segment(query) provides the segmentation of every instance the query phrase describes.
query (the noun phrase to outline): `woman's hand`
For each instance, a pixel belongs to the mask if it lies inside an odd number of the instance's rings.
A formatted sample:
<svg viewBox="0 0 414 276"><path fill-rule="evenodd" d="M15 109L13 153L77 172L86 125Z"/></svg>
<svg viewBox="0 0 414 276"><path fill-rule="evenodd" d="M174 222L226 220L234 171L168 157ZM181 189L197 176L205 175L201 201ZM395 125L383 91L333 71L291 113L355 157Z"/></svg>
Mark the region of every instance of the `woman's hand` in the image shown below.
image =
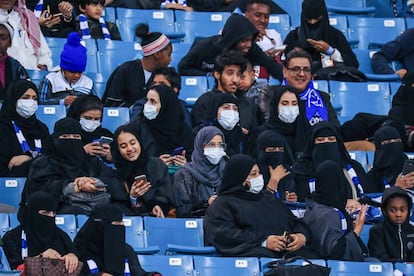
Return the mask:
<svg viewBox="0 0 414 276"><path fill-rule="evenodd" d="M152 210L152 214L158 218L165 218L164 214L160 206L159 205L155 205Z"/></svg>
<svg viewBox="0 0 414 276"><path fill-rule="evenodd" d="M73 6L72 5L70 2L63 1L59 3L58 6L59 11L62 13L65 18L70 18L72 15Z"/></svg>
<svg viewBox="0 0 414 276"><path fill-rule="evenodd" d="M325 41L321 40L319 40L307 39L307 42L313 46L317 51L324 53L328 50L330 46Z"/></svg>
<svg viewBox="0 0 414 276"><path fill-rule="evenodd" d="M217 197L217 195L213 195L209 197L211 198L208 199L208 205L211 205Z"/></svg>
<svg viewBox="0 0 414 276"><path fill-rule="evenodd" d="M87 154L95 156L99 155L103 153L103 148L99 142L91 142L93 143L89 143L85 145L84 144L84 149Z"/></svg>
<svg viewBox="0 0 414 276"><path fill-rule="evenodd" d="M395 185L403 189L410 189L414 187L414 172L410 172L409 174L403 175L401 174L397 177Z"/></svg>
<svg viewBox="0 0 414 276"><path fill-rule="evenodd" d="M53 16L48 10L44 10L38 20L39 25L48 28L50 28L57 24L59 24L61 21L60 16Z"/></svg>
<svg viewBox="0 0 414 276"><path fill-rule="evenodd" d="M285 197L286 201L295 202L297 202L297 194L294 192L290 192L286 191L285 193Z"/></svg>
<svg viewBox="0 0 414 276"><path fill-rule="evenodd" d="M354 222L354 231L357 236L360 236L360 234L363 228L366 218L367 205L365 204L363 205L362 205L356 220Z"/></svg>
<svg viewBox="0 0 414 276"><path fill-rule="evenodd" d="M114 161L113 160L111 152L111 148L109 144L103 144L102 146L102 150L101 155L104 159L110 162Z"/></svg>
<svg viewBox="0 0 414 276"><path fill-rule="evenodd" d="M151 183L146 181L142 179L140 180L135 180L133 184L132 185L130 192L130 196L137 198L143 196L151 187Z"/></svg>
<svg viewBox="0 0 414 276"><path fill-rule="evenodd" d="M268 183L267 186L271 189L275 191L277 190L280 180L290 174L290 171L287 171L285 167L283 165L279 165L273 169L272 166L267 167L269 168L269 170L270 178Z"/></svg>
<svg viewBox="0 0 414 276"><path fill-rule="evenodd" d="M78 258L75 254L71 253L68 254L63 256L64 264L65 262L65 267L69 274L73 273L76 269L78 265Z"/></svg>
<svg viewBox="0 0 414 276"><path fill-rule="evenodd" d="M18 156L13 156L10 160L8 165L8 169L10 170L14 167L20 166L21 165L26 162L30 161L32 158L31 156L27 155L16 155Z"/></svg>
<svg viewBox="0 0 414 276"><path fill-rule="evenodd" d="M284 236L272 235L270 235L266 240L266 248L267 248L273 251L280 252L286 249L286 240Z"/></svg>
<svg viewBox="0 0 414 276"><path fill-rule="evenodd" d="M74 183L77 187L79 191L87 192L91 192L90 193L99 191L99 189L94 185L99 181L90 177L77 177L79 178L75 178Z"/></svg>
<svg viewBox="0 0 414 276"><path fill-rule="evenodd" d="M290 234L289 236L292 240L291 242L287 244L286 250L292 252L290 251L295 251L299 249L305 245L306 243L306 237L301 233L296 233L294 234Z"/></svg>
<svg viewBox="0 0 414 276"><path fill-rule="evenodd" d="M172 156L171 158L169 154L163 154L159 156L159 157L164 164L167 165L167 166L172 164L173 163L172 160Z"/></svg>
<svg viewBox="0 0 414 276"><path fill-rule="evenodd" d="M45 251L41 253L41 256L46 258L55 259L63 259L61 255L55 250L51 248L50 248Z"/></svg>
<svg viewBox="0 0 414 276"><path fill-rule="evenodd" d="M181 155L176 155L171 157L172 162L174 165L183 166L187 163L187 161L185 155L185 151L183 151Z"/></svg>

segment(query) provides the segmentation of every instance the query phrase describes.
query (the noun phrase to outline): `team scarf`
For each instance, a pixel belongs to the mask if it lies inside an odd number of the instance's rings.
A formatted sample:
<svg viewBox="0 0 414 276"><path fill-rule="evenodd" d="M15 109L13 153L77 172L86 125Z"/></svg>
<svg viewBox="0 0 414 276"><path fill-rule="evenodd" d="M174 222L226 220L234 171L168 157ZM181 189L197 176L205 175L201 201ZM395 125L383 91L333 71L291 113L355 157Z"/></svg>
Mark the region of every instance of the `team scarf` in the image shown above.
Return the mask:
<svg viewBox="0 0 414 276"><path fill-rule="evenodd" d="M36 5L34 9L34 13L36 17L36 18L40 18L43 10L43 0L40 0Z"/></svg>
<svg viewBox="0 0 414 276"><path fill-rule="evenodd" d="M92 39L89 28L88 20L86 16L82 14L80 14L79 17L80 27L82 38L83 39ZM99 19L99 23L100 23L103 35L105 40L111 40L111 37L108 29L103 17L100 17Z"/></svg>
<svg viewBox="0 0 414 276"><path fill-rule="evenodd" d="M28 257L28 251L27 240L26 235L24 230L22 230L21 235L21 256L23 260L27 257Z"/></svg>
<svg viewBox="0 0 414 276"><path fill-rule="evenodd" d="M306 116L311 126L315 125L320 122L328 120L328 111L326 106L323 101L323 99L318 91L314 88L312 80L307 84L307 88L300 94L300 100L305 102ZM289 85L285 78L282 82L282 85Z"/></svg>
<svg viewBox="0 0 414 276"><path fill-rule="evenodd" d="M347 222L345 216L339 209L335 208L333 208L338 214L340 218L341 222L341 230L343 234L347 234L348 233L348 229Z"/></svg>
<svg viewBox="0 0 414 276"><path fill-rule="evenodd" d="M18 127L14 121L12 121L12 124L14 128L16 135L17 138L20 144L21 148L24 154L25 153L30 152L33 158L37 156L41 153L42 146L41 143L41 139L34 139L35 145L35 149L36 150L32 151L25 138L19 127Z"/></svg>
<svg viewBox="0 0 414 276"><path fill-rule="evenodd" d="M95 274L99 273L99 270L97 266L95 261L91 259L89 259L88 261L87 259L88 268L89 266L90 273L95 275ZM124 274L124 276L129 276L131 275L130 271L129 262L128 264L128 259L125 259Z"/></svg>

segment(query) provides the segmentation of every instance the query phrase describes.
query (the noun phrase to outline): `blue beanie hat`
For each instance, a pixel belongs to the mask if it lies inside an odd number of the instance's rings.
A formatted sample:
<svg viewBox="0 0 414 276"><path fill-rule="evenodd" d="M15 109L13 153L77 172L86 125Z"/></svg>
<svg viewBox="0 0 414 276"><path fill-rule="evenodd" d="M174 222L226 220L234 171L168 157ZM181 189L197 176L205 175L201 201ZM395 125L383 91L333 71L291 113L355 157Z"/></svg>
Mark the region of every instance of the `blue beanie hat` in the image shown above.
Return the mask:
<svg viewBox="0 0 414 276"><path fill-rule="evenodd" d="M84 72L86 67L87 58L86 53L86 48L80 44L80 38L79 34L75 32L70 32L67 38L67 41L61 54L60 59L61 57L60 66L61 68L72 72Z"/></svg>

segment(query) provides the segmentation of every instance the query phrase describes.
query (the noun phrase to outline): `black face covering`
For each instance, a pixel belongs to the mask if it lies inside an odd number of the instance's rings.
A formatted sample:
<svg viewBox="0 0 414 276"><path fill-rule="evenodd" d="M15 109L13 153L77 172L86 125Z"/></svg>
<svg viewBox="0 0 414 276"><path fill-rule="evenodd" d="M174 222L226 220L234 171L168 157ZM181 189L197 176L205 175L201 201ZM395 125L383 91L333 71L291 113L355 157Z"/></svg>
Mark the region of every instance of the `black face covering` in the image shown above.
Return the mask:
<svg viewBox="0 0 414 276"><path fill-rule="evenodd" d="M338 145L336 142L324 142L326 143L316 144L315 143L312 154L314 165L316 167L324 161L327 160L331 160L335 162L339 165L341 164L341 160Z"/></svg>
<svg viewBox="0 0 414 276"><path fill-rule="evenodd" d="M60 160L64 162L72 165L76 165L83 164L86 155L84 151L83 144L81 139L69 139L59 138L54 140L54 152L56 157Z"/></svg>

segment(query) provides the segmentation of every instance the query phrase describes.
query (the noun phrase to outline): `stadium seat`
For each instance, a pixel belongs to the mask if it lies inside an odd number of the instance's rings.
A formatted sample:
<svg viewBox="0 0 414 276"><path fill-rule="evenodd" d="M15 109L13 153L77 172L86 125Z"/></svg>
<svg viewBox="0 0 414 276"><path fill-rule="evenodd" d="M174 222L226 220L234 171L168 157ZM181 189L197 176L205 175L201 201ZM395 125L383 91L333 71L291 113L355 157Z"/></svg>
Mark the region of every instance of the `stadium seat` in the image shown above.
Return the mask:
<svg viewBox="0 0 414 276"><path fill-rule="evenodd" d="M373 166L374 162L374 158L375 152L373 151L367 151L367 156L368 166L370 170Z"/></svg>
<svg viewBox="0 0 414 276"><path fill-rule="evenodd" d="M72 241L74 239L77 233L76 216L72 214L58 214L57 216L56 214L55 221L56 225L68 234Z"/></svg>
<svg viewBox="0 0 414 276"><path fill-rule="evenodd" d="M41 81L44 77L45 76L51 72L46 71L32 70L26 70L29 75L31 81L38 87Z"/></svg>
<svg viewBox="0 0 414 276"><path fill-rule="evenodd" d="M382 115L387 115L391 105L389 86L388 82L349 82L329 81L330 91L333 96L333 101L334 105L341 105L342 109L339 115L350 117L354 116L357 112L365 112Z"/></svg>
<svg viewBox="0 0 414 276"><path fill-rule="evenodd" d="M300 21L301 9L302 0L272 0L277 4L289 14L290 18L291 26L294 28L300 25Z"/></svg>
<svg viewBox="0 0 414 276"><path fill-rule="evenodd" d="M20 177L19 178L15 177L1 177L0 180L0 203L8 204L9 205L17 209L19 208L19 204L21 200L21 196L26 180L26 178Z"/></svg>
<svg viewBox="0 0 414 276"><path fill-rule="evenodd" d="M203 220L195 218L194 219L176 218L162 218L146 217L144 219L144 228L147 235L147 242L148 246L159 246L160 250L160 254L190 254L194 255L199 254L215 254L215 248L210 246L206 247L204 246L203 227Z"/></svg>
<svg viewBox="0 0 414 276"><path fill-rule="evenodd" d="M11 269L9 263L2 247L0 247L0 275L20 275L21 273L21 271L11 271Z"/></svg>
<svg viewBox="0 0 414 276"><path fill-rule="evenodd" d="M58 120L66 117L66 107L63 105L39 105L37 110L36 113L36 117L45 124L46 124L49 129L49 133L53 133L55 124Z"/></svg>
<svg viewBox="0 0 414 276"><path fill-rule="evenodd" d="M287 14L271 14L269 17L269 23L267 28L270 29L274 29L280 33L283 41L285 39L287 35L291 30L290 20L290 16Z"/></svg>
<svg viewBox="0 0 414 276"><path fill-rule="evenodd" d="M170 66L173 67L177 70L178 70L178 64L183 57L187 54L191 46L191 44L187 43L173 43L173 46L172 44L173 49L171 59Z"/></svg>
<svg viewBox="0 0 414 276"><path fill-rule="evenodd" d="M387 42L395 39L399 35L405 31L405 22L403 18L384 18L362 17L355 17L352 16L348 17L349 31L349 40L354 41L358 41L358 45L357 48L362 49L377 49Z"/></svg>
<svg viewBox="0 0 414 276"><path fill-rule="evenodd" d="M349 154L352 159L358 161L362 166L365 170L366 171L368 171L369 165L368 166L368 161L367 152L365 151L350 151Z"/></svg>
<svg viewBox="0 0 414 276"><path fill-rule="evenodd" d="M395 81L400 80L400 79L399 75L395 74L378 74L374 73L374 72L371 65L371 60L372 56L376 51L371 50L367 49L352 49L355 54L359 63L359 70L365 74L370 81Z"/></svg>
<svg viewBox="0 0 414 276"><path fill-rule="evenodd" d="M226 21L231 14L230 12L188 12L180 10L175 10L175 19L178 32L186 33L183 40L184 43L192 44L195 39L207 37L219 34L223 27Z"/></svg>
<svg viewBox="0 0 414 276"><path fill-rule="evenodd" d="M315 89L325 92L329 93L330 89L329 88L329 84L327 80L313 80L313 85Z"/></svg>
<svg viewBox="0 0 414 276"><path fill-rule="evenodd" d="M358 14L361 15L367 15L372 14L376 11L374 6L367 6L366 1L364 0L327 0L325 1L328 11L332 13L345 14L354 15Z"/></svg>
<svg viewBox="0 0 414 276"><path fill-rule="evenodd" d="M409 276L414 276L414 264L408 263L395 263L395 269L403 273L400 275ZM398 274L393 274L396 275Z"/></svg>
<svg viewBox="0 0 414 276"><path fill-rule="evenodd" d="M219 275L234 276L242 276L261 275L259 262L258 258L248 257L217 257L197 256L193 256L194 261L194 265L195 271L197 276L215 276Z"/></svg>
<svg viewBox="0 0 414 276"><path fill-rule="evenodd" d="M261 269L263 273L267 272L269 269L267 268L267 264L273 261L277 260L278 259L262 257L260 260ZM314 264L327 267L326 266L326 264L325 260L321 259L312 259L308 261L310 261ZM302 266L307 264L309 263L302 259L301 259L299 260L298 260L288 264L286 265L302 265Z"/></svg>
<svg viewBox="0 0 414 276"><path fill-rule="evenodd" d="M193 260L191 256L173 256L151 255L138 255L139 262L142 268L146 271L157 271L163 275L174 276L183 276L187 275L188 276L195 275L194 273Z"/></svg>
<svg viewBox="0 0 414 276"><path fill-rule="evenodd" d="M182 76L181 79L181 88L179 96L179 98L185 101L187 105L188 106L192 106L197 100L201 95L209 90L208 87L207 78L203 76Z"/></svg>
<svg viewBox="0 0 414 276"><path fill-rule="evenodd" d="M6 232L10 230L9 215L6 213L0 213L0 232L1 230L0 236L3 237L3 236Z"/></svg>
<svg viewBox="0 0 414 276"><path fill-rule="evenodd" d="M360 237L363 242L366 246L368 246L369 234L370 228L371 230L372 225L368 224L364 224L363 228L360 234Z"/></svg>
<svg viewBox="0 0 414 276"><path fill-rule="evenodd" d="M160 32L164 34L172 40L179 42L181 38L183 38L185 34L181 32L177 32L175 29L175 23L174 14L173 10L149 10L137 9L117 8L117 24L123 41L135 41L135 29L140 23L144 23L148 24L150 32Z"/></svg>
<svg viewBox="0 0 414 276"><path fill-rule="evenodd" d="M144 230L142 217L136 216L125 216L123 219L126 231L126 242L133 247L134 251L139 254L153 254L158 253L160 249L158 246L148 247L146 239L146 233Z"/></svg>
<svg viewBox="0 0 414 276"><path fill-rule="evenodd" d="M18 220L17 215L17 213L10 213L9 216L10 229L17 227L20 223Z"/></svg>
<svg viewBox="0 0 414 276"><path fill-rule="evenodd" d="M129 109L126 107L105 107L103 112L102 121L102 127L106 128L112 132L113 132L120 126L124 124L129 123L130 118Z"/></svg>
<svg viewBox="0 0 414 276"><path fill-rule="evenodd" d="M400 87L401 86L401 82L392 82L388 83L390 84L390 91L391 95L395 95Z"/></svg>
<svg viewBox="0 0 414 276"><path fill-rule="evenodd" d="M105 76L105 77L109 77L112 72L120 65L128 61L134 60L138 58L142 58L142 52L140 44L130 41L125 41L105 40L99 39L97 41L98 53L97 57L98 61L98 72Z"/></svg>
<svg viewBox="0 0 414 276"><path fill-rule="evenodd" d="M104 11L102 16L104 17L105 21L107 21L115 23L116 21L116 12L114 7L106 7L105 6Z"/></svg>
<svg viewBox="0 0 414 276"><path fill-rule="evenodd" d="M92 73L88 72L84 74L86 75L93 80L94 84L94 88L96 93L101 100L104 93L106 87L107 77L100 73Z"/></svg>
<svg viewBox="0 0 414 276"><path fill-rule="evenodd" d="M337 29L342 32L345 36L347 39L348 37L348 20L346 16L344 15L339 15L333 14L335 15L330 14L332 15L329 15L329 22L331 26Z"/></svg>
<svg viewBox="0 0 414 276"><path fill-rule="evenodd" d="M87 215L79 214L77 216L76 214L76 219L77 231L79 231L88 219L89 217Z"/></svg>
<svg viewBox="0 0 414 276"><path fill-rule="evenodd" d="M406 27L407 29L412 28L414 28L414 18L410 17L406 17L408 18L405 18L406 23Z"/></svg>
<svg viewBox="0 0 414 276"><path fill-rule="evenodd" d="M352 262L342 261L328 260L327 263L328 267L331 267L331 275L340 276L354 276L367 275L371 275L382 276L380 275L388 276L393 275L393 264L385 262Z"/></svg>

